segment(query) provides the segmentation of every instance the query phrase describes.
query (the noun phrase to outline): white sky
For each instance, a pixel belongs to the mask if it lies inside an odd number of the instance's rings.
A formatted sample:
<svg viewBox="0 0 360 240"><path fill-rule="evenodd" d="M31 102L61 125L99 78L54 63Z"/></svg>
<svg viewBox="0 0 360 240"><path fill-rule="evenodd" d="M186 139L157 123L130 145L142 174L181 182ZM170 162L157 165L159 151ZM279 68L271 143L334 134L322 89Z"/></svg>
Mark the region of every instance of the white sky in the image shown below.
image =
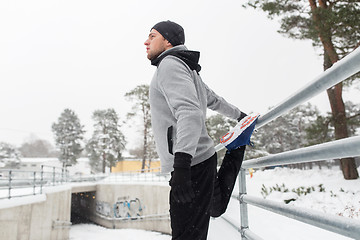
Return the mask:
<svg viewBox="0 0 360 240"><path fill-rule="evenodd" d="M259 112L264 114L270 106L276 105L322 72L322 57L318 56L309 41L297 41L286 38L277 33L278 23L267 19L264 13L240 7L243 1L233 0L170 1L158 0L149 1L139 0L120 1L116 0L97 1L93 0L2 0L0 4L0 141L4 141L20 146L32 133L40 138L54 142L51 127L66 107L75 111L88 132L85 136L90 137L93 123L91 116L94 110L114 108L123 121L132 104L124 99L124 94L139 85L149 83L155 70L147 60L144 43L152 26L161 20L171 20L177 22L184 27L187 48L201 52L202 78L216 92L245 112ZM323 111L329 111L327 96L323 94L313 100ZM136 129L124 125L123 131L128 135ZM130 146L137 142L130 137Z"/></svg>

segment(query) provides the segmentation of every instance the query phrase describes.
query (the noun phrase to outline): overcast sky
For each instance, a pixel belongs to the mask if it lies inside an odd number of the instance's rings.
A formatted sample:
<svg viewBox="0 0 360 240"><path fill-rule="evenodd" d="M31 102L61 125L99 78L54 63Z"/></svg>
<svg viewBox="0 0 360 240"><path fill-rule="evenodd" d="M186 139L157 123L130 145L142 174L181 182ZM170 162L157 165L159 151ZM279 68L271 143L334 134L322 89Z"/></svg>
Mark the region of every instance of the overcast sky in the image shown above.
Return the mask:
<svg viewBox="0 0 360 240"><path fill-rule="evenodd" d="M242 0L200 1L188 0L179 1L109 0L100 1L88 0L4 0L0 2L0 140L19 146L32 135L53 142L51 127L66 107L74 110L87 131L86 137L91 136L93 122L91 118L93 111L100 109L114 108L123 121L132 104L124 99L124 94L141 84L149 84L155 69L147 59L144 43L152 26L161 20L173 20L184 27L187 48L201 52L202 78L213 90L245 112L258 112L264 114L270 106L276 105L322 72L322 58L318 56L310 42L287 39L276 32L279 26L278 22L267 19L264 13L241 7ZM326 94L322 94L311 101L324 111L329 111ZM128 135L137 135L136 128L125 125L123 131ZM129 137L130 146L137 144L133 137Z"/></svg>

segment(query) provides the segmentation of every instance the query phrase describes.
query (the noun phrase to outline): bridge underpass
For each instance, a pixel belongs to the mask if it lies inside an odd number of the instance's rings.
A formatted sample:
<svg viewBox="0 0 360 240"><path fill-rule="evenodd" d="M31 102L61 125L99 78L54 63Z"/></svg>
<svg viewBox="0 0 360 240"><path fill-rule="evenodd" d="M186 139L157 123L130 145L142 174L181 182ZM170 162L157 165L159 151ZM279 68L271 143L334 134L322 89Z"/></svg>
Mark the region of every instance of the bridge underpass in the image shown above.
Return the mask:
<svg viewBox="0 0 360 240"><path fill-rule="evenodd" d="M95 198L96 194L96 184L85 185L81 184L82 185L74 185L72 188L71 193L71 218L70 220L74 226L74 224L85 223L93 223L90 219L91 212L89 207L94 205Z"/></svg>
<svg viewBox="0 0 360 240"><path fill-rule="evenodd" d="M72 184L71 197L71 222L75 223L80 222L93 222L104 227L112 229L123 228L130 228L156 231L168 234L170 231L168 198L169 186L163 183L159 185L147 185L143 183L113 183L100 183L84 185L80 183L78 184Z"/></svg>

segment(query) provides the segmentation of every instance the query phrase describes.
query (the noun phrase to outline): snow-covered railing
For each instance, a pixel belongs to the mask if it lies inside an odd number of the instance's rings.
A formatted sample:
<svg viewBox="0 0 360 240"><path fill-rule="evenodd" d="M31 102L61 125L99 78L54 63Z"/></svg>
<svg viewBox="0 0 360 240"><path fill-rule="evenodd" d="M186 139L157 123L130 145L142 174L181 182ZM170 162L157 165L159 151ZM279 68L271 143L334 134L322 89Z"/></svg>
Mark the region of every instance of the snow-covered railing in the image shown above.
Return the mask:
<svg viewBox="0 0 360 240"><path fill-rule="evenodd" d="M0 199L27 196L31 195L42 194L42 190L43 186L52 185L56 185L65 183L68 179L68 173L65 169L46 165L41 165L41 171L29 171L13 169L0 169Z"/></svg>
<svg viewBox="0 0 360 240"><path fill-rule="evenodd" d="M41 165L41 171L29 171L13 169L0 169L0 199L27 196L31 195L42 194L42 188L45 186L51 186L73 182L95 182L99 181L106 182L168 182L170 178L170 174L164 174L160 172L160 168L154 168L143 170L138 170L114 173L95 174L85 175L74 175L70 176L67 170L63 168L53 167L54 166Z"/></svg>
<svg viewBox="0 0 360 240"><path fill-rule="evenodd" d="M240 216L241 226L237 229L241 234L242 239L251 239L258 240L263 238L258 236L249 229L247 203L300 221L305 223L355 239L360 239L360 222L353 219L330 215L314 211L309 212L303 209L247 195L245 174L246 169L297 163L311 162L332 159L360 156L360 136L356 136L331 142L281 153L246 161L243 164L239 176L239 188ZM259 128L320 93L353 75L360 72L360 47L335 64L329 69L322 73L319 77L259 118L256 127ZM217 150L221 149L218 144Z"/></svg>

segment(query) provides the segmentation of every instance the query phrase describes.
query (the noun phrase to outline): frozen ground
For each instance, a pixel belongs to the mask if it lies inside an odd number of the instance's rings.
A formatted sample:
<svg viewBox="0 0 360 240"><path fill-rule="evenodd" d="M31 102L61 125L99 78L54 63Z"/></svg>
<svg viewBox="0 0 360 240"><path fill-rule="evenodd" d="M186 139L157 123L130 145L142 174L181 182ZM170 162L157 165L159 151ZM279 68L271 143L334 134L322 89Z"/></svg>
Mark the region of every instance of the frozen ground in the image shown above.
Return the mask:
<svg viewBox="0 0 360 240"><path fill-rule="evenodd" d="M339 215L356 219L360 221L360 179L354 180L344 180L341 171L336 169L310 170L302 170L281 168L271 170L261 171L256 171L251 179L249 175L247 177L247 190L248 194L253 196L262 197L261 190L264 184L267 189L276 185L281 186L284 182L286 188L290 190L302 187L305 189L313 187L316 189L309 194L300 196L297 200L290 203L290 204L305 208L311 211L321 211L326 213ZM249 226L251 230L259 236L267 240L309 240L313 239L340 240L351 239L291 219L248 205L249 217ZM107 229L98 226L86 224L73 225L70 232L70 240L95 240L99 239L114 240L131 240L135 239L158 240L170 240L171 236L163 235L157 233L138 230L125 229L121 230ZM211 220L208 239L212 240L225 239L229 240L234 239L240 239L239 233L223 220L220 218ZM239 205L237 200L232 200L225 215L226 218L230 219L239 226L240 220ZM288 194L277 191L273 192L266 197L271 200L282 201ZM238 190L235 187L235 194ZM321 192L319 185L321 184Z"/></svg>
<svg viewBox="0 0 360 240"><path fill-rule="evenodd" d="M148 240L168 240L172 237L158 233L141 230L127 229L108 229L98 226L91 224L80 224L72 226L70 233L70 240L97 240L101 239L112 240L141 240L139 239Z"/></svg>

